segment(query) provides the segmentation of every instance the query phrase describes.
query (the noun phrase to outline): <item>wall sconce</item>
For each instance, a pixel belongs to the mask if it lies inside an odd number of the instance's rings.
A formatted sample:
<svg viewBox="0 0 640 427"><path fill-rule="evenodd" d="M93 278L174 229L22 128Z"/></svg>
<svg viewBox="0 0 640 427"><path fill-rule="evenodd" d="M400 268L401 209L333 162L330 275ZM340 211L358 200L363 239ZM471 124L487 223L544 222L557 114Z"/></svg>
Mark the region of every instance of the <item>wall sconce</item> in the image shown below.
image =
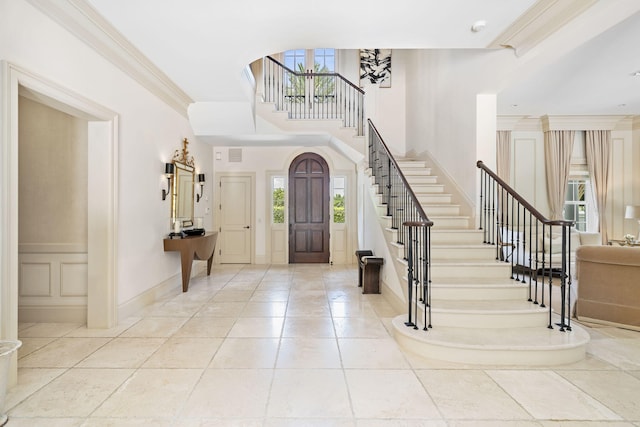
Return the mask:
<svg viewBox="0 0 640 427"><path fill-rule="evenodd" d="M625 215L625 219L637 219L638 221L638 234L636 238L638 240L640 240L640 206L636 205L636 206L632 205L628 205L626 206Z"/></svg>
<svg viewBox="0 0 640 427"><path fill-rule="evenodd" d="M165 170L164 172L168 182L167 185L167 190L163 189L162 192L162 200L164 201L171 190L171 181L173 177L174 171L174 164L172 163L165 163Z"/></svg>
<svg viewBox="0 0 640 427"><path fill-rule="evenodd" d="M200 186L200 195L196 194L196 202L199 202L202 197L203 193L203 188L205 181L205 174L198 174L197 177L197 181Z"/></svg>

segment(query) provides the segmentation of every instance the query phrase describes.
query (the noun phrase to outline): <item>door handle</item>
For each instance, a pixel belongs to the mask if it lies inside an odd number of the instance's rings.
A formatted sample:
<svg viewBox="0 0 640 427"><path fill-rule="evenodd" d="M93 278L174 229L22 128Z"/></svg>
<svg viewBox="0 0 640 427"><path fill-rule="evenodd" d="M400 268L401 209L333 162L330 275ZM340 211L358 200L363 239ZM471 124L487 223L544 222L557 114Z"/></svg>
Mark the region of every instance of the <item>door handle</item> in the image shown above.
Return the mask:
<svg viewBox="0 0 640 427"><path fill-rule="evenodd" d="M246 226L242 228L249 229L250 227L250 226Z"/></svg>

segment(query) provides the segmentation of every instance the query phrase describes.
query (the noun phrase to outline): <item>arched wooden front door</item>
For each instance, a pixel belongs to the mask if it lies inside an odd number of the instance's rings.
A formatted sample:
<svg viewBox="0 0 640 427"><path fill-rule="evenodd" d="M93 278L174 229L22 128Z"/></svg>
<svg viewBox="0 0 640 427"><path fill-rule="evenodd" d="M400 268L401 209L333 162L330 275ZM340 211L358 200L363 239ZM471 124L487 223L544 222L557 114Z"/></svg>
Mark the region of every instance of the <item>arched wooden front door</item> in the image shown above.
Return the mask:
<svg viewBox="0 0 640 427"><path fill-rule="evenodd" d="M330 185L328 165L322 157L314 153L303 153L294 159L289 170L289 263L329 263L329 239Z"/></svg>

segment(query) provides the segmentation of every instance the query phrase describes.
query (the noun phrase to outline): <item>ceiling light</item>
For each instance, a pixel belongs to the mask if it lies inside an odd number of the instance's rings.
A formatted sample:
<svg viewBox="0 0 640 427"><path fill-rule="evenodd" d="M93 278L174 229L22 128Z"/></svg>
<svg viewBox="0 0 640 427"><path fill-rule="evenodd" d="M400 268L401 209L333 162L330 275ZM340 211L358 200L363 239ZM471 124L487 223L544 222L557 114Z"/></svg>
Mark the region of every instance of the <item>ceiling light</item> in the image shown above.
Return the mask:
<svg viewBox="0 0 640 427"><path fill-rule="evenodd" d="M481 20L474 22L471 27L471 31L475 33L482 31L485 27L486 25L486 21L482 20Z"/></svg>
<svg viewBox="0 0 640 427"><path fill-rule="evenodd" d="M631 76L640 77L640 71L636 71L632 73Z"/></svg>

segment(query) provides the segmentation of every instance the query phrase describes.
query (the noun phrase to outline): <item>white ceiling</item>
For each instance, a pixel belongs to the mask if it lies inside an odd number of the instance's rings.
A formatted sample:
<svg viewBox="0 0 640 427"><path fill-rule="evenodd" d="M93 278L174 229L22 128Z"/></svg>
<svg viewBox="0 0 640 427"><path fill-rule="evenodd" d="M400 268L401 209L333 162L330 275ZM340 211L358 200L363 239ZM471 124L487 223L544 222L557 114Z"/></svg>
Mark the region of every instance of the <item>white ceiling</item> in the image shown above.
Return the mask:
<svg viewBox="0 0 640 427"><path fill-rule="evenodd" d="M346 49L369 48L482 49L490 45L531 7L569 1L568 0L305 0L123 0L86 0L195 101L228 101L243 100L245 95L241 87L241 74L246 65L262 56L294 48L331 47ZM640 0L579 0L596 5L583 14L602 14L605 9L614 26L609 29L595 26L592 34L556 58L547 59L545 66L511 80L498 96L498 113L504 115L583 114L640 115L640 77L630 76L640 69ZM472 33L471 26L478 20L486 21L485 30Z"/></svg>

